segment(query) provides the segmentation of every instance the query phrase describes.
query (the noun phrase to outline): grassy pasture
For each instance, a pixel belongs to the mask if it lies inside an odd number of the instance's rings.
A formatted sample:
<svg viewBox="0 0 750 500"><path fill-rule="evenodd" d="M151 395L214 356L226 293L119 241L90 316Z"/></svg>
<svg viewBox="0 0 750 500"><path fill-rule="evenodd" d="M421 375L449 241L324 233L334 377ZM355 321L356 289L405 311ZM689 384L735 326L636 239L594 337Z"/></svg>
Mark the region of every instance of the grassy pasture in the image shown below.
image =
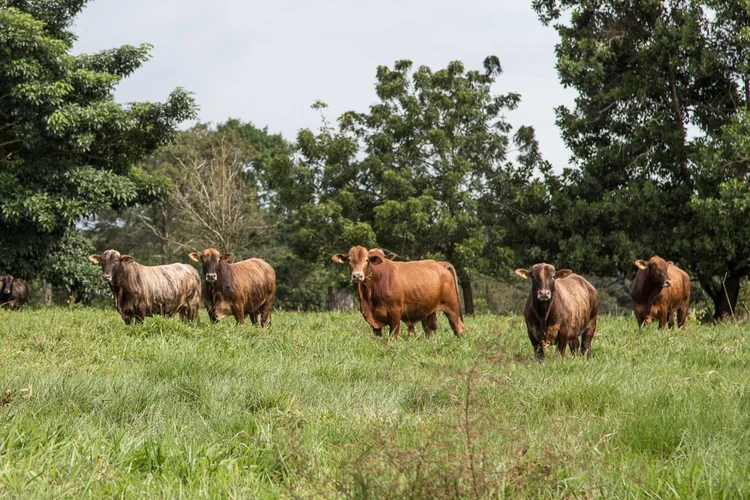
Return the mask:
<svg viewBox="0 0 750 500"><path fill-rule="evenodd" d="M212 327L203 313L197 326L157 317L127 328L113 310L52 308L0 314L0 495L47 498L64 496L187 497L355 497L359 498L486 497L596 497L713 498L750 496L750 417L748 327L738 324L708 327L689 324L687 332L637 331L634 319L601 318L591 359L569 358L563 361L551 350L545 363L535 363L521 317L480 315L466 320L467 338L455 339L442 316L437 338L373 339L359 314L275 313L270 330L237 326L231 318Z"/></svg>

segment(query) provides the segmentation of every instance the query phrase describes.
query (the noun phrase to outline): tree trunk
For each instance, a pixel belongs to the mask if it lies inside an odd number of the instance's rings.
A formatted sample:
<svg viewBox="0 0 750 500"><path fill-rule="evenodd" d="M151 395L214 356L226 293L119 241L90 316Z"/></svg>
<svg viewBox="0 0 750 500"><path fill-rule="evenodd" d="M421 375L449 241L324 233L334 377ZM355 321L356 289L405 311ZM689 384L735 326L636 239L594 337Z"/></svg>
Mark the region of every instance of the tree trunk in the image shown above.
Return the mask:
<svg viewBox="0 0 750 500"><path fill-rule="evenodd" d="M705 275L699 276L700 284L714 303L714 313L713 318L717 322L727 318L733 316L736 309L742 277L745 273L744 270L735 270L727 275L723 281L717 283L712 277Z"/></svg>
<svg viewBox="0 0 750 500"><path fill-rule="evenodd" d="M464 313L467 315L473 315L474 311L473 294L471 281L469 279L461 280L461 287L463 292L464 300Z"/></svg>
<svg viewBox="0 0 750 500"><path fill-rule="evenodd" d="M54 305L53 302L52 284L46 280L42 278L42 293L41 302L43 306L50 306Z"/></svg>

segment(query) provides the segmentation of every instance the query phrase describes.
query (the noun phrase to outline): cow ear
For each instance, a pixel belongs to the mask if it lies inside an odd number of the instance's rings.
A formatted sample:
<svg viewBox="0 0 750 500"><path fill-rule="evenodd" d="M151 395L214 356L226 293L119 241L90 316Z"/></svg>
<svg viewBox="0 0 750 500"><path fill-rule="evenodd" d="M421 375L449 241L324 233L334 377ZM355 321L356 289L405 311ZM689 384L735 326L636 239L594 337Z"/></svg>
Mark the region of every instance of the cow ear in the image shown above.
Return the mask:
<svg viewBox="0 0 750 500"><path fill-rule="evenodd" d="M668 261L667 264L669 266L674 266L674 265L673 261Z"/></svg>
<svg viewBox="0 0 750 500"><path fill-rule="evenodd" d="M381 256L377 255L369 255L368 258L370 263L374 265L377 265L383 262L383 258Z"/></svg>
<svg viewBox="0 0 750 500"><path fill-rule="evenodd" d="M100 262L100 255L95 254L88 256L88 260L96 264L99 264Z"/></svg>
<svg viewBox="0 0 750 500"><path fill-rule="evenodd" d="M335 254L331 256L331 260L335 263L342 264L348 261L349 259L348 255L344 254Z"/></svg>
<svg viewBox="0 0 750 500"><path fill-rule="evenodd" d="M233 258L233 254L229 253L226 253L221 256L221 260L229 262L231 262Z"/></svg>
<svg viewBox="0 0 750 500"><path fill-rule="evenodd" d="M562 279L567 277L573 273L572 270L568 269L561 269L563 270L558 270L555 275L555 279Z"/></svg>
<svg viewBox="0 0 750 500"><path fill-rule="evenodd" d="M515 274L524 279L528 279L530 275L531 274L529 270L520 268L515 270Z"/></svg>
<svg viewBox="0 0 750 500"><path fill-rule="evenodd" d="M642 270L643 270L647 269L648 265L648 264L646 261L642 260L636 260L634 263L636 267L637 267Z"/></svg>
<svg viewBox="0 0 750 500"><path fill-rule="evenodd" d="M398 257L395 253L391 252L387 254L386 257L389 260L394 260Z"/></svg>
<svg viewBox="0 0 750 500"><path fill-rule="evenodd" d="M201 256L199 253L195 252L191 252L190 254L189 252L189 258L192 260L196 262L200 262L201 258Z"/></svg>
<svg viewBox="0 0 750 500"><path fill-rule="evenodd" d="M135 260L132 256L125 254L120 256L120 261L121 263L125 263L134 262Z"/></svg>

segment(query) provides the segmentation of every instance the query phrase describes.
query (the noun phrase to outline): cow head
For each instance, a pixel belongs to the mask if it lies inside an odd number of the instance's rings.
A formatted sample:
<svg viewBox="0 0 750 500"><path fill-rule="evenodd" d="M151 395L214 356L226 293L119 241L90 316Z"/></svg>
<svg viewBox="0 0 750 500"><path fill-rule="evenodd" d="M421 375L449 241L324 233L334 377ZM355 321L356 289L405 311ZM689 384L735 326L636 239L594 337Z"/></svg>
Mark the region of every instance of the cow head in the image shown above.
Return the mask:
<svg viewBox="0 0 750 500"><path fill-rule="evenodd" d="M214 248L207 248L202 253L192 252L188 255L192 260L201 263L206 282L212 283L217 281L219 273L220 263L222 261L231 262L233 255L230 253L220 254L219 251Z"/></svg>
<svg viewBox="0 0 750 500"><path fill-rule="evenodd" d="M99 255L96 254L88 256L90 261L101 266L102 270L102 278L110 283L113 278L114 271L121 265L122 265L136 261L130 255L124 254L120 254L117 250L109 249Z"/></svg>
<svg viewBox="0 0 750 500"><path fill-rule="evenodd" d="M11 295L13 290L14 278L12 275L7 275L2 278L2 283L0 291L3 295Z"/></svg>
<svg viewBox="0 0 750 500"><path fill-rule="evenodd" d="M362 283L371 276L372 272L370 266L379 266L387 257L381 249L375 249L368 251L365 247L357 246L351 248L348 254L334 254L331 258L333 262L341 264L348 263L350 272L351 280L356 283Z"/></svg>
<svg viewBox="0 0 750 500"><path fill-rule="evenodd" d="M647 261L641 260L637 260L634 262L637 268L646 271L648 279L654 283L660 288L667 288L672 286L672 281L668 275L668 267L674 264L670 261L669 263L660 257L655 255Z"/></svg>
<svg viewBox="0 0 750 500"><path fill-rule="evenodd" d="M552 301L556 279L562 279L572 274L572 270L566 269L556 271L553 265L544 263L534 264L531 270L523 269L516 269L515 273L519 276L525 279L532 278L532 294L535 299L542 302Z"/></svg>

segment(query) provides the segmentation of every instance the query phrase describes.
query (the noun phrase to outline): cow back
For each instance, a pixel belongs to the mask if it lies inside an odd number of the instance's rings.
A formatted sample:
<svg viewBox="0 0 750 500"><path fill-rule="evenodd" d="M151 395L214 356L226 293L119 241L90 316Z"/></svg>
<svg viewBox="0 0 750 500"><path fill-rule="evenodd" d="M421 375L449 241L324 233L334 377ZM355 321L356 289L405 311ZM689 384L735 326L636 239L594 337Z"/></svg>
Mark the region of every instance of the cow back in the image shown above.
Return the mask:
<svg viewBox="0 0 750 500"><path fill-rule="evenodd" d="M113 287L117 295L130 302L134 301L145 307L147 314L154 313L172 314L189 299L200 294L200 277L196 269L191 266L181 263L156 266L145 266L135 262L125 266L113 278Z"/></svg>
<svg viewBox="0 0 750 500"><path fill-rule="evenodd" d="M557 324L564 326L566 330L578 331L584 328L591 318L598 314L598 293L594 287L580 275L573 273L566 277L555 280L554 291L548 313L540 312L545 310L533 294L533 289L529 294L525 312L526 322L541 323L543 316L545 325Z"/></svg>
<svg viewBox="0 0 750 500"><path fill-rule="evenodd" d="M371 290L371 300L376 303L381 303L388 307L394 305L401 307L405 315L412 315L417 318L421 318L433 312L441 303L449 301L456 293L455 281L450 271L443 265L433 260L427 260L407 262L396 262L385 260L378 266L376 278L368 281L368 286Z"/></svg>
<svg viewBox="0 0 750 500"><path fill-rule="evenodd" d="M259 304L263 302L268 295L275 294L276 282L275 270L265 260L258 258L252 258L238 262L229 264L225 267L231 272L225 274L222 268L222 279L221 294L224 299L237 299L251 301Z"/></svg>

